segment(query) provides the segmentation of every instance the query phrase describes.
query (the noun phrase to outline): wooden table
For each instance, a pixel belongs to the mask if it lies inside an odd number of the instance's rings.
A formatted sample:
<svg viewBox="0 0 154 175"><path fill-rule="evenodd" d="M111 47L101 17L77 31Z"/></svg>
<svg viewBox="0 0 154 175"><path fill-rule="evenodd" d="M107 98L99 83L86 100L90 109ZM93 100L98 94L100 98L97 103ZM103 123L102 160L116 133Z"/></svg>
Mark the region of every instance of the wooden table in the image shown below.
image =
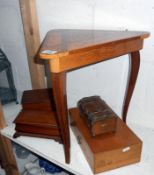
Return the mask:
<svg viewBox="0 0 154 175"><path fill-rule="evenodd" d="M116 31L94 30L76 30L62 29L60 30L52 30L48 32L42 44L39 55L41 59L49 60L50 70L52 74L52 80L54 96L58 118L58 120L61 131L62 140L64 145L65 159L66 163L70 163L70 139L68 119L68 112L66 95L66 75L67 71L68 71L92 64L96 63L127 54L130 54L130 74L128 80L128 86L126 91L126 95L124 103L122 116L124 121L126 122L126 119L128 108L132 95L135 85L137 77L140 64L140 55L139 51L143 48L143 40L149 36L149 32L125 31Z"/></svg>

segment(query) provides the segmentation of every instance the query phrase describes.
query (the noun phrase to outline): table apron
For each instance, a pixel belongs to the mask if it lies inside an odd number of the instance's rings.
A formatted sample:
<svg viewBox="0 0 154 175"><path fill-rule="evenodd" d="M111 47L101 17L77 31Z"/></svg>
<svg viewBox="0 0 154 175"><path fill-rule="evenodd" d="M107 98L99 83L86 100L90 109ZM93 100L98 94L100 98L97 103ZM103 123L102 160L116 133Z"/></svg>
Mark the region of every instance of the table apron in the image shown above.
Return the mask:
<svg viewBox="0 0 154 175"><path fill-rule="evenodd" d="M110 43L91 49L83 51L79 50L81 51L75 53L71 53L65 56L59 57L49 60L50 66L50 71L54 73L57 73L70 70L75 69L92 64L103 61L113 58L123 55L128 54L132 52L141 50L143 47L143 39L137 38L133 39L135 40L129 40L116 42Z"/></svg>

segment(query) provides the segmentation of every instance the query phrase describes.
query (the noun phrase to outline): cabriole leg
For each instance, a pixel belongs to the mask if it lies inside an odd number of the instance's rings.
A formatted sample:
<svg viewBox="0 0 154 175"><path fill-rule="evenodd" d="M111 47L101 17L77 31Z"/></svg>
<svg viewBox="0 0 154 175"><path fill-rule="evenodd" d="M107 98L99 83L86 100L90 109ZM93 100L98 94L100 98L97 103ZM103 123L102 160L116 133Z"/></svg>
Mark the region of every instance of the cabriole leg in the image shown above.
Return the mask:
<svg viewBox="0 0 154 175"><path fill-rule="evenodd" d="M136 52L132 52L130 55L130 71L128 79L128 84L126 90L125 98L124 103L122 116L123 118L123 120L126 124L126 120L128 109L130 102L134 89L136 82L137 78L140 65L140 55L139 51L134 51Z"/></svg>

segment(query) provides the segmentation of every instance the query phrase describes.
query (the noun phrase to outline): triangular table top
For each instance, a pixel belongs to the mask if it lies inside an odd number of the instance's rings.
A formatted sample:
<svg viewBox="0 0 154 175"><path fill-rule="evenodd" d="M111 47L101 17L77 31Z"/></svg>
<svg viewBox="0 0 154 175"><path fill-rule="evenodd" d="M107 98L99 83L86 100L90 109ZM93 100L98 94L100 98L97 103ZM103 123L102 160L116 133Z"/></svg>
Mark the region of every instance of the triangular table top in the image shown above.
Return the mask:
<svg viewBox="0 0 154 175"><path fill-rule="evenodd" d="M137 41L142 41L149 36L149 32L129 31L121 31L99 30L89 30L69 29L61 29L57 30L52 30L48 32L42 44L40 54L40 58L45 59L61 59L51 64L52 70L54 72L58 72L78 67L97 62L98 61L102 61L103 57L98 59L99 54L106 55L104 59L122 55L128 53L132 52L133 50L131 46L136 45L132 47L136 50L142 49L142 44ZM107 52L114 52L113 48L116 48L117 52L110 55L104 52L104 48ZM87 54L91 55L93 58L97 57L96 59L91 60ZM84 56L84 61L78 60L79 56L82 59ZM82 62L82 63L78 64L77 61ZM74 56L76 58L74 61ZM65 61L67 57L67 62ZM85 61L88 59L90 61Z"/></svg>

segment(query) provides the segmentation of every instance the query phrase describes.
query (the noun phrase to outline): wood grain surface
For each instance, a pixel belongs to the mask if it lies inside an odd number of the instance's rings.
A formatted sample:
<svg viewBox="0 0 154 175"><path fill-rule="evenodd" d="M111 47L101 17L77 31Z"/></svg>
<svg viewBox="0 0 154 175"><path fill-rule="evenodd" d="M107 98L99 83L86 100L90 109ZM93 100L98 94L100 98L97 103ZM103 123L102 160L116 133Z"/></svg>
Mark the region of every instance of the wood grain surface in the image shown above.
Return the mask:
<svg viewBox="0 0 154 175"><path fill-rule="evenodd" d="M116 31L94 30L71 30L67 29L63 30L52 30L48 32L41 47L40 53L39 55L41 59L45 59L49 60L51 72L55 72L55 73L73 69L91 64L109 59L130 53L134 51L141 50L143 46L143 39L149 36L149 32L126 31ZM46 50L55 51L51 54L42 53Z"/></svg>

